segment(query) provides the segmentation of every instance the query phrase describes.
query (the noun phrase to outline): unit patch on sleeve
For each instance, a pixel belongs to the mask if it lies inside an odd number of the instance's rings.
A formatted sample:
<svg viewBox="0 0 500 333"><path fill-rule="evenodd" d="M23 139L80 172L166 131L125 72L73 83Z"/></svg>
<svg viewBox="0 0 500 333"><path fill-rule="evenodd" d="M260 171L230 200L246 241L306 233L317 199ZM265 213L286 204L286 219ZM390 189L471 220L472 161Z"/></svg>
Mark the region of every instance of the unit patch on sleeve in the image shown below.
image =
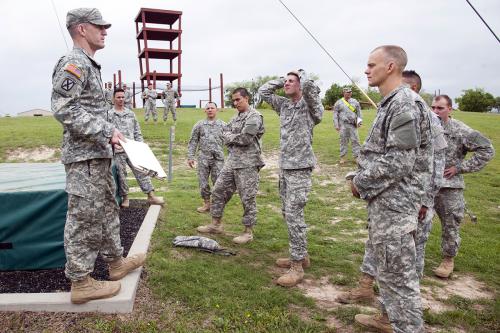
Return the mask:
<svg viewBox="0 0 500 333"><path fill-rule="evenodd" d="M68 77L66 77L62 82L60 87L65 91L69 92L74 86L76 83L75 81Z"/></svg>

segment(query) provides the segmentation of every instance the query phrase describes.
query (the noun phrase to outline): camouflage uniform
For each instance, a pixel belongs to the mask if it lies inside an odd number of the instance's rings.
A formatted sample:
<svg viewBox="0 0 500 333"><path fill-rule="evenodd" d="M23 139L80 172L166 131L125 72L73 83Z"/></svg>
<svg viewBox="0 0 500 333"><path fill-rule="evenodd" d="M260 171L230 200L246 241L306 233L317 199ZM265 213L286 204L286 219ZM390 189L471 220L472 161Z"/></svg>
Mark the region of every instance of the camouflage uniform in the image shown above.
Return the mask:
<svg viewBox="0 0 500 333"><path fill-rule="evenodd" d="M113 97L114 92L112 88L106 88L105 91L105 100L107 104L108 109L109 108L113 107Z"/></svg>
<svg viewBox="0 0 500 333"><path fill-rule="evenodd" d="M178 92L172 89L165 89L162 94L161 97L162 101L164 105L163 121L166 121L168 117L168 113L171 112L173 117L174 122L177 119L176 114L176 102L179 97Z"/></svg>
<svg viewBox="0 0 500 333"><path fill-rule="evenodd" d="M259 170L264 164L261 155L261 138L264 133L263 117L259 112L251 108L246 111L241 112L228 123L224 129L223 134L224 144L228 147L229 155L219 175L212 191L211 212L212 217L217 218L221 218L226 204L231 198L237 189L243 206L244 212L242 220L243 225L250 227L256 224L256 216L257 212L256 203L256 198L259 182Z"/></svg>
<svg viewBox="0 0 500 333"><path fill-rule="evenodd" d="M416 270L420 280L422 279L425 259L425 248L432 226L432 221L434 214L434 199L442 185L443 181L443 174L445 166L445 149L447 145L440 119L437 115L430 110L428 110L431 119L432 139L433 156L432 165L432 176L430 182L425 188L425 192L423 202L423 206L427 207L426 217L418 222L415 238L416 252Z"/></svg>
<svg viewBox="0 0 500 333"><path fill-rule="evenodd" d="M346 155L348 151L348 142L351 141L353 157L357 157L359 153L360 147L357 126L358 118L362 118L360 105L356 99L350 98L347 102L356 109L354 113L344 102L345 98L340 98L334 105L333 110L334 114L333 119L335 127L340 129L340 158Z"/></svg>
<svg viewBox="0 0 500 333"><path fill-rule="evenodd" d="M127 109L132 110L132 94L130 90L131 89L127 87L124 91L124 95L125 97L124 101L125 101L124 107Z"/></svg>
<svg viewBox="0 0 500 333"><path fill-rule="evenodd" d="M136 170L127 156L123 149L115 149L114 161L117 168L118 176L118 194L122 197L128 194L129 190L127 182L127 165L130 167L143 192L147 194L154 190L154 189L149 176ZM143 142L143 138L141 132L139 124L134 113L130 110L125 108L123 111L116 111L114 108L108 111L108 120L115 125L116 128L127 138L137 141Z"/></svg>
<svg viewBox="0 0 500 333"><path fill-rule="evenodd" d="M279 188L282 205L282 212L288 228L290 255L291 259L296 261L304 259L307 254L307 227L304 217L304 208L312 185L311 178L312 170L316 164L316 159L312 148L313 132L314 125L320 124L324 111L319 95L320 89L310 80L304 81L302 88L303 96L296 104L287 98L274 94L275 90L284 86L284 80L272 80L266 83L259 89L259 93L266 102L270 104L280 117L280 167Z"/></svg>
<svg viewBox="0 0 500 333"><path fill-rule="evenodd" d="M67 277L73 281L80 280L93 271L94 263L98 253L108 262L121 257L123 252L119 234L120 223L118 214L119 208L114 198L115 188L111 170L112 149L110 143L114 128L113 124L106 121L107 107L100 72L100 65L82 49L75 47L66 55L60 58L54 69L52 79L53 87L51 99L52 108L55 118L63 125L62 161L66 170L66 191L68 195L68 209L64 235L64 242L67 261L65 273Z"/></svg>
<svg viewBox="0 0 500 333"><path fill-rule="evenodd" d="M448 146L446 149L446 169L455 166L459 172L450 179L444 179L443 184L435 199L435 210L440 219L442 227L442 239L441 248L444 256L453 257L457 255L458 250L460 243L459 228L464 216L464 198L463 193L465 186L462 174L479 171L494 157L494 149L490 141L480 133L474 130L462 122L451 117L444 125L444 131ZM474 152L473 156L469 159L465 161L465 157L468 152Z"/></svg>
<svg viewBox="0 0 500 333"><path fill-rule="evenodd" d="M416 249L413 235L417 227L417 215L422 203L425 184L429 182L431 171L427 156L432 153L430 117L421 98L408 88L400 86L384 97L380 103L375 120L358 158L359 170L353 181L362 199L368 201L368 222L369 238L366 243L365 256L373 259L376 269L375 276L378 282L381 296L382 311L387 313L395 332L423 332L423 325L419 283L415 268Z"/></svg>
<svg viewBox="0 0 500 333"><path fill-rule="evenodd" d="M219 174L223 167L224 163L223 138L222 136L223 128L227 125L223 121L218 119L212 120L205 119L197 122L192 130L190 139L188 145L188 160L195 160L196 149L199 151L197 160L198 164L198 178L201 197L206 200L210 199L211 194L209 182L209 178L211 175L212 184L215 184Z"/></svg>
<svg viewBox="0 0 500 333"><path fill-rule="evenodd" d="M156 122L157 121L156 100L157 96L157 92L153 89L151 90L147 89L145 90L144 90L142 95L143 99L146 99L144 107L145 111L145 121L149 120L150 116L152 116L154 121Z"/></svg>

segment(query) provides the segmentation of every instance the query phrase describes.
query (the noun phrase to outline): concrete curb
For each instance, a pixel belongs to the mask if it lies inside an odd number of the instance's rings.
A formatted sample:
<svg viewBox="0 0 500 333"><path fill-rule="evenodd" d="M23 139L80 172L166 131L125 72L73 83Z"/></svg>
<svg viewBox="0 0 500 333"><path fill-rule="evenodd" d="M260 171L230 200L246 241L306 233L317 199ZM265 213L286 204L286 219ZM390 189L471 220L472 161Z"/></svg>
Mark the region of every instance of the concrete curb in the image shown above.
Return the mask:
<svg viewBox="0 0 500 333"><path fill-rule="evenodd" d="M142 266L140 268L130 273L121 280L121 290L117 296L107 299L91 301L87 303L79 305L75 305L70 302L70 292L50 293L12 293L0 294L0 311L23 311L46 312L90 312L113 313L128 313L132 312L137 288L142 270ZM162 206L155 205L151 205L148 210L143 222L129 251L128 255L147 252L152 234Z"/></svg>

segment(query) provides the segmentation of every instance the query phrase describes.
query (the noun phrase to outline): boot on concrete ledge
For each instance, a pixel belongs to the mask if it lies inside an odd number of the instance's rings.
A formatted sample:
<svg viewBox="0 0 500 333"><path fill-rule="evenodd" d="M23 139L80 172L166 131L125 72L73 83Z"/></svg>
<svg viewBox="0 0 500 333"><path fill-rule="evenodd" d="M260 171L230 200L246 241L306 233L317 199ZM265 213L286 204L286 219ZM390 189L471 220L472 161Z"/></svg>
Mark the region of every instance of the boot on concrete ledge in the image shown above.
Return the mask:
<svg viewBox="0 0 500 333"><path fill-rule="evenodd" d="M120 282L114 281L98 281L87 275L84 279L77 281L72 281L71 288L71 302L75 304L82 304L92 300L108 298L112 297L118 294L120 290L121 286Z"/></svg>
<svg viewBox="0 0 500 333"><path fill-rule="evenodd" d="M132 256L125 258L121 257L108 263L110 280L114 281L119 280L126 276L130 272L138 268L143 265L146 259L146 254L142 253L140 254L136 254Z"/></svg>

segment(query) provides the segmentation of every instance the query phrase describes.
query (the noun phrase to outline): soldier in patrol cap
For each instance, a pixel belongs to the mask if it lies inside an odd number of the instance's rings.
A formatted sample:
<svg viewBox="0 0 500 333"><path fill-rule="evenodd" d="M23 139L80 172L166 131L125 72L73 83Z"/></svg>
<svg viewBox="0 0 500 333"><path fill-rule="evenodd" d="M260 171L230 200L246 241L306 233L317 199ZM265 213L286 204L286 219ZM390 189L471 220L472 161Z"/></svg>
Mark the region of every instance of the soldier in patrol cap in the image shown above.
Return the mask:
<svg viewBox="0 0 500 333"><path fill-rule="evenodd" d="M119 139L125 140L123 134L107 121L107 105L101 79L100 66L93 57L96 51L104 48L107 29L112 25L103 20L100 12L95 8L78 8L67 12L66 25L74 44L73 49L59 59L54 69L52 77L53 88L51 98L51 104L55 118L63 125L62 161L66 171L66 191L68 195L68 208L64 234L64 244L67 261L64 274L71 280L71 302L79 304L95 299L111 297L117 294L121 287L119 280L131 271L141 266L145 262L146 254L139 254L123 258L123 250L120 239L120 223L118 213L119 209L114 197L115 187L111 171L112 145L119 143ZM96 258L99 253L108 264L110 281L96 281L90 277Z"/></svg>
<svg viewBox="0 0 500 333"><path fill-rule="evenodd" d="M105 99L107 103L109 108L111 108L113 104L113 95L112 82L107 82L109 83L105 84Z"/></svg>
<svg viewBox="0 0 500 333"><path fill-rule="evenodd" d="M352 98L352 91L351 87L345 87L343 90L343 97L336 102L333 107L333 113L334 111L333 119L335 128L340 134L340 164L345 164L348 150L348 143L351 141L353 157L357 158L360 148L359 138L357 128L361 126L362 115L361 114L361 108L359 103L356 99Z"/></svg>

